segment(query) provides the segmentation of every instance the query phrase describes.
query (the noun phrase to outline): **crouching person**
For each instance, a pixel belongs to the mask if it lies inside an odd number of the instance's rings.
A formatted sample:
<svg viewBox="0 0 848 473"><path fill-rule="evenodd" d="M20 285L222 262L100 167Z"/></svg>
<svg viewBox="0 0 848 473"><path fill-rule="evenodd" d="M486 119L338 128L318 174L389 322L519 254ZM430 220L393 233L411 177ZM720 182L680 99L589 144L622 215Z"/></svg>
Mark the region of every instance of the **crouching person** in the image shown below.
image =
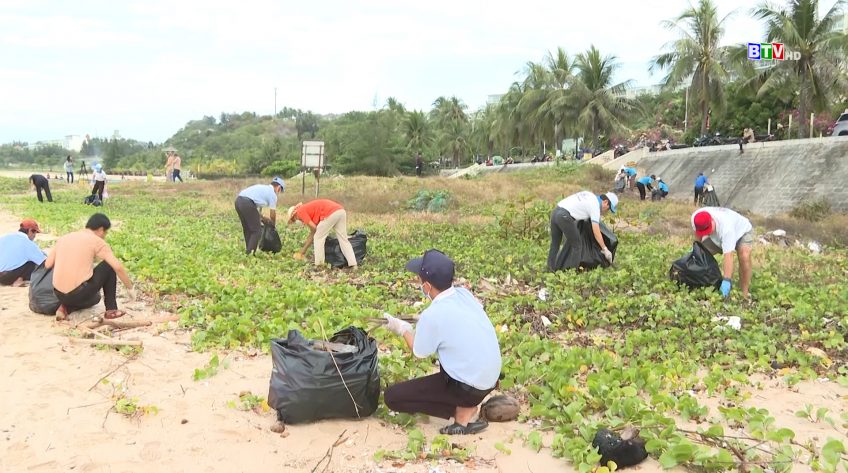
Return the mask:
<svg viewBox="0 0 848 473"><path fill-rule="evenodd" d="M104 239L112 224L106 215L98 213L90 217L84 230L71 233L59 238L46 260L45 268L53 268L53 281L54 291L61 304L57 312L57 320L66 320L69 313L96 305L100 299L99 294L102 290L106 311L103 317L109 319L121 317L126 313L118 309L116 296L118 277L129 291L130 299L135 300L133 285L122 263L114 256L110 247ZM93 268L95 259L103 260Z"/></svg>
<svg viewBox="0 0 848 473"><path fill-rule="evenodd" d="M14 287L23 285L25 281L29 281L34 269L45 260L45 255L33 240L40 231L40 227L36 221L31 219L25 219L20 224L19 231L0 237L0 285L10 285Z"/></svg>
<svg viewBox="0 0 848 473"><path fill-rule="evenodd" d="M396 412L421 413L445 419L454 418L453 423L440 429L441 434L473 434L484 430L489 424L483 419L476 420L480 403L496 387L501 371L501 358L496 332L481 304L467 289L453 286L454 263L440 251L431 249L408 263L406 269L419 275L421 292L433 302L421 313L415 331L409 323L385 314L388 329L403 337L415 356L422 359L436 353L441 368L439 373L399 383L386 389L384 399L387 406Z"/></svg>

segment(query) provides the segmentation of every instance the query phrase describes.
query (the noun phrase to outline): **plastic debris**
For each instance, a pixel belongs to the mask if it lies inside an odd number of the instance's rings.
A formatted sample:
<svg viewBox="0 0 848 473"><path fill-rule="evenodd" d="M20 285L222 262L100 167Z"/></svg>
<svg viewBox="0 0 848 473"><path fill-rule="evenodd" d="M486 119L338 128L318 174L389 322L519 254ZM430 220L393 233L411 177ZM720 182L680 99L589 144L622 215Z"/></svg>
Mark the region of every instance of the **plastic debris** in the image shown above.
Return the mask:
<svg viewBox="0 0 848 473"><path fill-rule="evenodd" d="M818 242L812 241L808 243L808 248L812 253L817 254L821 253L822 249L821 246Z"/></svg>
<svg viewBox="0 0 848 473"><path fill-rule="evenodd" d="M551 326L552 324L552 323L545 315L541 316L541 320L544 326L547 327Z"/></svg>
<svg viewBox="0 0 848 473"><path fill-rule="evenodd" d="M546 288L543 288L539 290L538 295L539 300L544 301L548 300L547 299L547 295L548 295Z"/></svg>

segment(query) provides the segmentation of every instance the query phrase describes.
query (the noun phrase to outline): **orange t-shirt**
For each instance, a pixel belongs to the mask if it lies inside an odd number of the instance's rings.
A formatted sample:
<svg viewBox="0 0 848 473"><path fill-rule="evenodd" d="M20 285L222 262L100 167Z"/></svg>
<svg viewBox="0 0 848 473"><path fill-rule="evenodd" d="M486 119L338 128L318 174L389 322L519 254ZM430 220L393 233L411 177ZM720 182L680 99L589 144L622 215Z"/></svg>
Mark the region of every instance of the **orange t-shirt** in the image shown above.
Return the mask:
<svg viewBox="0 0 848 473"><path fill-rule="evenodd" d="M317 199L306 203L299 207L295 212L299 220L305 223L309 223L310 222L316 225L336 211L343 209L341 205L329 199Z"/></svg>
<svg viewBox="0 0 848 473"><path fill-rule="evenodd" d="M112 255L112 250L106 242L89 230L85 229L65 235L59 238L52 250L50 258L53 258L53 285L56 290L66 294L75 289L93 276L93 265L95 258L104 259Z"/></svg>

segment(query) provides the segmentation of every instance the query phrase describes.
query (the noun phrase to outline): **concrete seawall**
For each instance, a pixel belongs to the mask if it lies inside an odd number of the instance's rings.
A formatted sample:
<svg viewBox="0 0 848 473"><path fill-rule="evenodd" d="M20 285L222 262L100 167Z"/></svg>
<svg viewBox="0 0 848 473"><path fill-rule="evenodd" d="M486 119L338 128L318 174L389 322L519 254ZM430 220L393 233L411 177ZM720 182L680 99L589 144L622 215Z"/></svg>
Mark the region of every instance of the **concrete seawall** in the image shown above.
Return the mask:
<svg viewBox="0 0 848 473"><path fill-rule="evenodd" d="M692 199L695 176L703 171L715 187L722 205L736 209L747 210L766 216L788 212L803 201L826 198L834 210L848 213L848 137L830 138L757 143L746 145L744 154L739 154L738 145L682 149L656 153L629 153L620 159L636 161L639 175L654 174L662 177L670 186L670 198Z"/></svg>

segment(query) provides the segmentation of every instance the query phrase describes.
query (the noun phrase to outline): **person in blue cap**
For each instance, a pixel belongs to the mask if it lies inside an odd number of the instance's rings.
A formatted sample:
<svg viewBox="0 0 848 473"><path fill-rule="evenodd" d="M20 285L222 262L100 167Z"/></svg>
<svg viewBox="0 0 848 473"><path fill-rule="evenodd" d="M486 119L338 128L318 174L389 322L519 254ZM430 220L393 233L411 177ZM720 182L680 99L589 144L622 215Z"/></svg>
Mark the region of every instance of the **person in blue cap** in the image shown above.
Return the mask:
<svg viewBox="0 0 848 473"><path fill-rule="evenodd" d="M483 431L489 425L485 419L474 419L484 398L497 386L501 374L502 362L496 331L481 303L465 288L453 286L455 266L450 258L438 250L429 249L420 257L412 259L404 268L418 275L420 291L433 302L420 314L414 330L411 324L385 313L387 329L401 336L417 358L425 358L436 353L440 367L439 373L402 382L389 387L384 391L384 401L390 410L412 414L421 413L447 420L453 418L455 422L440 429L440 433L449 435L474 434Z"/></svg>
<svg viewBox="0 0 848 473"><path fill-rule="evenodd" d="M599 226L601 214L607 211L616 212L618 201L617 195L611 192L600 195L587 191L581 191L560 201L552 212L550 220L551 236L551 242L547 262L550 271L555 271L566 268L572 248L577 247L581 237L577 227L577 221L584 220L591 220L593 235L605 258L612 264L612 253L606 246Z"/></svg>
<svg viewBox="0 0 848 473"><path fill-rule="evenodd" d="M242 225L245 244L247 254L255 253L261 236L261 223L272 226L276 224L277 195L285 190L285 185L283 179L279 177L274 177L270 185L266 184L256 184L241 191L235 200L235 209ZM270 217L265 217L260 214L263 207L269 208Z"/></svg>
<svg viewBox="0 0 848 473"><path fill-rule="evenodd" d="M640 200L646 200L646 189L652 191L653 191L653 184L656 180L655 174L650 176L645 176L637 180L636 185L638 189L640 196Z"/></svg>
<svg viewBox="0 0 848 473"><path fill-rule="evenodd" d="M107 178L107 174L103 170L101 163L96 163L93 168L92 178L94 181L94 185L91 192L92 196L96 193L102 204L103 200L103 195L105 188Z"/></svg>

